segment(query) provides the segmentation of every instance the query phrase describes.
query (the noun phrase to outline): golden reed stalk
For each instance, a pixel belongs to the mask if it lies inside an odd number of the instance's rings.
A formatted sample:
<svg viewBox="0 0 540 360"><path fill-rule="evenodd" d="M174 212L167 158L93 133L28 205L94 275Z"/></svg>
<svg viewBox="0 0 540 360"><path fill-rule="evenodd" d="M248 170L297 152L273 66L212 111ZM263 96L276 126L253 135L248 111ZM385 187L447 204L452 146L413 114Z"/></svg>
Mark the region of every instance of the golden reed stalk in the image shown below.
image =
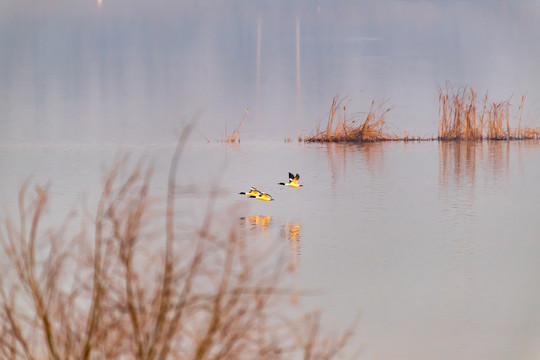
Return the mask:
<svg viewBox="0 0 540 360"><path fill-rule="evenodd" d="M447 84L445 89L439 89L439 111L438 140L505 140L538 139L540 135L540 128L521 128L522 116L525 97L522 96L518 111L518 116L515 117L518 123L517 128L512 128L510 122L510 113L511 97L506 100L495 102L489 102L487 91L483 99L482 110L477 107L477 93L472 89L466 88L455 90Z"/></svg>
<svg viewBox="0 0 540 360"><path fill-rule="evenodd" d="M316 128L315 135L303 138L307 142L370 142L379 141L402 140L396 136L382 132L385 122L385 118L391 108L386 106L387 101L377 102L373 99L369 110L364 119L358 114L347 119L345 100L335 96L332 101L331 107L329 112L327 125L325 130L321 131L319 126Z"/></svg>

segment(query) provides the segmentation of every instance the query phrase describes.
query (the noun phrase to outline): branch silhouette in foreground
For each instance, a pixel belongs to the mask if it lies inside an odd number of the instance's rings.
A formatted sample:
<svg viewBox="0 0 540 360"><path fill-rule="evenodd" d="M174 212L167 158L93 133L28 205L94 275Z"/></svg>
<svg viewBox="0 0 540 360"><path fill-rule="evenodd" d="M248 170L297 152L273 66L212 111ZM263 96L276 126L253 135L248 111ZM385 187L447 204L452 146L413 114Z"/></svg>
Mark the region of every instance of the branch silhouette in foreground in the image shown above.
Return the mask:
<svg viewBox="0 0 540 360"><path fill-rule="evenodd" d="M322 335L319 312L288 316L294 312L285 310L293 290L282 285L286 269L270 263L270 256L254 255L238 228L210 230L214 215L212 194L208 200L208 208L201 227L189 235L179 229L174 210L175 201L181 201L174 193L178 163L189 128L184 131L171 162L165 206L149 195L153 168L141 162L131 167L126 160L118 162L108 173L90 227L83 218L79 226L72 226L76 219L69 215L61 226L46 229L45 211L49 204L47 188L35 186L35 194L30 194L30 183L20 187L18 220L4 219L0 236L0 359L219 359L332 359L338 356L353 333L351 328L339 334Z"/></svg>

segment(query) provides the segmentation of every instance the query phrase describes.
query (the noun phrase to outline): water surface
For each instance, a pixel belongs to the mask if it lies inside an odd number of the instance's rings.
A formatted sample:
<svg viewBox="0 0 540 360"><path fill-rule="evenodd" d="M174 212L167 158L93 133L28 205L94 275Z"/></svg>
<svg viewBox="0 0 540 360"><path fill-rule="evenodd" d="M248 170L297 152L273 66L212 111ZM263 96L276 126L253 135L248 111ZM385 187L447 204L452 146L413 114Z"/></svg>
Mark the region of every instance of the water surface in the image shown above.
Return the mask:
<svg viewBox="0 0 540 360"><path fill-rule="evenodd" d="M302 289L316 290L316 295L302 298L299 310L325 309L324 322L330 329L344 329L357 314L362 317L352 347L360 348L363 359L410 359L427 358L450 359L534 359L540 352L540 290L535 282L540 272L539 215L540 143L527 141L495 142L443 143L305 144L270 142L248 142L233 146L218 144L194 143L188 145L180 162L178 189L184 191L179 202L179 213L195 225L201 223L209 188L219 189L215 211L232 213L230 222L242 225L254 246L266 247L277 242L296 267L290 278ZM51 191L55 212L68 211L86 191L88 204L99 191L104 164L112 164L117 157L109 147L74 146L2 146L0 160L4 171L1 195L8 210L15 210L15 190L29 173L39 184L51 179ZM175 143L145 148L133 146L123 148L135 157L143 156L155 165L153 193L164 198L168 166ZM251 186L268 192L276 199L270 203L237 195ZM276 183L286 180L289 171L300 173L303 188L295 189L281 186Z"/></svg>
<svg viewBox="0 0 540 360"><path fill-rule="evenodd" d="M229 1L225 2L116 0L85 1L57 0L40 3L25 1L0 1L0 184L1 214L16 213L17 190L25 180L51 186L50 226L72 209L93 209L107 169L125 152L132 154L132 163L141 157L154 166L153 195L165 198L167 174L176 139L189 121L198 119L182 159L178 176L179 214L195 226L201 224L209 189L217 188L216 212L230 215L225 224L241 224L255 247L277 243L296 265L291 279L301 288L318 290L319 295L302 299L300 309L324 308L327 327L343 330L358 313L361 317L353 347L361 349L362 359L537 359L540 355L540 291L536 280L540 274L538 262L540 151L538 142L437 143L313 144L282 143L284 139L308 134L325 120L333 95L347 96L348 114L365 112L373 98L386 99L391 108L385 130L429 137L436 135L438 116L437 90L449 81L456 87L468 86L496 101L511 98L512 105L526 94L522 125L538 127L540 96L540 21L540 1ZM241 144L228 145L215 142L238 126L246 108L250 109L241 129ZM269 192L277 200L267 203L238 196L252 185ZM294 189L278 186L290 172L300 173L304 188Z"/></svg>

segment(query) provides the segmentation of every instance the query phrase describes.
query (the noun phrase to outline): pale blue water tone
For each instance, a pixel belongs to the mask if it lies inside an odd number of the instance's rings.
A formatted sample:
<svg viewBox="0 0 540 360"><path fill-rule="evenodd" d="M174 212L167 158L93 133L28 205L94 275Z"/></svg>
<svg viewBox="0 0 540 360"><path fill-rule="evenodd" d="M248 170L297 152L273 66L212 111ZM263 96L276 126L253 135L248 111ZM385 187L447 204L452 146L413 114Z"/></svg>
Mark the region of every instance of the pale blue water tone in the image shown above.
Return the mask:
<svg viewBox="0 0 540 360"><path fill-rule="evenodd" d="M540 356L540 289L537 284L540 268L539 217L540 211L540 143L527 141L510 142L444 143L305 144L273 142L248 142L234 146L200 143L189 143L181 160L178 176L179 212L186 223L200 224L209 188L219 189L216 209L228 222L244 226L253 245L266 248L275 244L283 250L295 269L290 276L299 288L316 290L316 295L302 298L298 311L323 308L326 329L344 329L360 314L358 333L351 345L361 351L361 359L533 359ZM116 157L114 148L99 146L20 146L0 147L3 176L1 196L7 209L15 210L15 190L28 174L33 174L33 181L41 184L51 179L52 217L62 215L83 199L80 194L86 190L86 203L91 205L99 191L102 164L111 165ZM150 147L124 146L124 150L151 160L155 167L153 195L165 196L168 165L175 144ZM270 203L246 198L236 193L248 190L251 185L268 192L276 199ZM288 171L300 172L303 188L295 189L277 185L287 178Z"/></svg>
<svg viewBox="0 0 540 360"><path fill-rule="evenodd" d="M218 188L217 211L233 214L228 223L241 224L253 238L253 245L280 243L296 265L294 280L302 288L320 290L322 295L303 299L301 309L324 308L326 326L342 330L358 314L362 315L354 345L365 359L536 359L540 354L540 291L538 286L540 145L536 142L436 143L383 143L359 145L296 144L296 136L308 134L326 117L333 95L348 96L348 114L367 111L372 98L389 100L388 133L436 136L438 117L438 89L449 81L457 87L470 86L495 101L511 98L513 117L521 95L526 95L523 125L537 127L540 119L540 1L229 1L225 2L116 0L28 2L0 0L0 212L15 211L17 190L25 180L51 184L51 223L84 202L89 209L98 196L105 168L123 151L148 159L155 167L154 194L165 197L165 180L176 139L189 121L199 119L181 162L179 177L180 213L196 226L201 220L209 187ZM249 112L241 128L241 145L225 145L215 142L238 125L248 107ZM255 185L275 196L273 203L247 199L237 194ZM290 171L301 173L302 189L292 189L279 186Z"/></svg>

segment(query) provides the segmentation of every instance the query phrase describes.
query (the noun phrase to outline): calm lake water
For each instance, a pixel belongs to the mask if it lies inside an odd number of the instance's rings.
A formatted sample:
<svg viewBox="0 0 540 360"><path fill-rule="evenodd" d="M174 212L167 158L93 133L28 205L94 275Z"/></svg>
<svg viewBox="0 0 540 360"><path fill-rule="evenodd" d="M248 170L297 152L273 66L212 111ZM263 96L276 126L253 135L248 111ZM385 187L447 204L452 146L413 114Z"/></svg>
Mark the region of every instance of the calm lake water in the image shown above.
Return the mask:
<svg viewBox="0 0 540 360"><path fill-rule="evenodd" d="M362 316L352 346L361 350L361 359L535 359L540 353L540 288L536 282L540 273L539 213L540 142L517 141L513 142L453 143L425 142L421 143L329 144L305 144L273 142L244 142L239 145L192 143L188 145L180 162L178 184L182 197L178 209L195 225L201 222L209 188L219 189L216 212L232 214L230 222L243 224L254 245L266 246L277 242L297 267L291 278L300 289L316 290L316 295L302 298L300 309L324 309L324 324L331 329L344 329L355 315ZM114 147L69 145L21 145L0 147L0 160L3 172L2 196L8 209L15 209L15 191L27 175L40 184L50 180L54 213L62 216L86 194L87 204L99 193L103 164L111 165L116 157ZM123 150L150 160L155 165L154 194L164 197L168 164L174 148L173 143L145 148L124 145ZM237 195L251 186L268 192L276 199L270 203ZM301 173L299 189L278 186L278 182L286 180L289 171Z"/></svg>
<svg viewBox="0 0 540 360"><path fill-rule="evenodd" d="M536 1L229 1L225 2L117 0L32 2L0 1L0 215L16 212L16 194L24 180L51 185L51 223L60 220L68 211L84 202L90 209L100 191L104 172L124 152L151 162L155 166L154 191L159 197L166 194L166 176L177 137L192 119L198 120L181 160L178 181L181 215L200 225L210 187L218 189L216 212L229 215L229 222L243 226L255 246L277 243L297 267L290 280L303 289L315 289L319 295L302 298L301 309L324 308L324 323L331 329L344 329L360 314L358 333L351 347L360 349L360 359L538 359L540 355L540 201L540 142L530 141L466 143L398 142L355 145L286 143L282 140L308 134L326 119L333 95L347 96L348 114L366 112L372 99L387 99L390 107L385 132L436 137L438 118L438 90L448 82L457 87L468 86L496 101L510 98L512 121L521 95L526 95L522 125L536 127L540 121L540 2ZM249 111L241 128L241 144L226 145L215 142L238 126L248 107ZM276 201L264 202L237 195L253 186L269 192ZM276 185L288 178L288 172L300 173L303 188L293 189Z"/></svg>

